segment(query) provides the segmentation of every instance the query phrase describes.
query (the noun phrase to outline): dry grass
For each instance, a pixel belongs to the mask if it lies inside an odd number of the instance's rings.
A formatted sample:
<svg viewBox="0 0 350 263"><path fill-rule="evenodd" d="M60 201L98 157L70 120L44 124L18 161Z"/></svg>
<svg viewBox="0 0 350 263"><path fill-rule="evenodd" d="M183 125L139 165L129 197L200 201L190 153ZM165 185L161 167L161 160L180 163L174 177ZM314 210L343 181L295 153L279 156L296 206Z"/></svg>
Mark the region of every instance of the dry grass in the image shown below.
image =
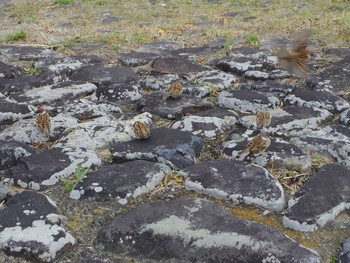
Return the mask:
<svg viewBox="0 0 350 263"><path fill-rule="evenodd" d="M304 28L311 28L314 33L314 38L321 40L322 46L345 46L350 40L350 13L349 1L333 0L294 1L276 0L266 4L262 1L254 0L241 1L235 0L221 2L200 0L189 1L179 0L160 1L154 0L115 1L109 0L77 0L73 4L63 5L55 5L52 0L32 1L16 0L12 6L5 8L5 17L0 34L0 39L5 43L4 35L22 30L28 34L25 43L31 43L43 45L53 45L62 44L63 48L68 48L75 43L76 38L84 41L103 44L112 50L124 50L135 49L144 43L164 39L182 41L190 45L198 45L205 44L220 38L229 40L239 38L243 40L253 36L263 41L265 37L272 36L290 37L295 33ZM101 22L104 16L117 18L118 22L106 24ZM67 21L72 24L67 26Z"/></svg>

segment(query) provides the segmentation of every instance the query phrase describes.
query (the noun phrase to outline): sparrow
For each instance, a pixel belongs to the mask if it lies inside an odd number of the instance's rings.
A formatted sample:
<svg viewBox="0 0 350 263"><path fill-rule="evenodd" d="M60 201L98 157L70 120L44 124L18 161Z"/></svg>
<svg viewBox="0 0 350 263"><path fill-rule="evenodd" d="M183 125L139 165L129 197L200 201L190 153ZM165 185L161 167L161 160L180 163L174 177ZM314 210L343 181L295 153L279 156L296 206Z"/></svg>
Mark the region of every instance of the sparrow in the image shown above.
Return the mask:
<svg viewBox="0 0 350 263"><path fill-rule="evenodd" d="M138 121L136 121L133 126L134 133L136 138L139 139L145 139L149 137L150 135L150 127L145 123Z"/></svg>
<svg viewBox="0 0 350 263"><path fill-rule="evenodd" d="M270 146L271 142L271 140L266 132L261 132L256 136L252 139L252 140L248 142L244 150L243 150L238 154L242 155L245 154L245 155L262 153L264 151Z"/></svg>
<svg viewBox="0 0 350 263"><path fill-rule="evenodd" d="M51 127L51 120L49 115L43 107L39 107L37 110L36 123L38 128L44 133L45 137L49 138L49 135Z"/></svg>
<svg viewBox="0 0 350 263"><path fill-rule="evenodd" d="M263 112L258 112L256 116L256 125L257 129L260 129L264 127L264 128L268 127L271 123L271 121L272 117L270 113L265 111L261 111Z"/></svg>
<svg viewBox="0 0 350 263"><path fill-rule="evenodd" d="M181 83L180 82L176 82L172 84L171 84L166 91L164 95L165 100L166 99L171 98L169 97L175 98L179 97L183 92L183 87Z"/></svg>
<svg viewBox="0 0 350 263"><path fill-rule="evenodd" d="M301 78L306 78L308 73L308 69L307 65L309 56L314 54L308 47L310 40L311 34L309 30L305 30L298 34L293 42L292 48L289 52L287 49L280 49L277 54L278 60L279 65L284 69L292 73Z"/></svg>

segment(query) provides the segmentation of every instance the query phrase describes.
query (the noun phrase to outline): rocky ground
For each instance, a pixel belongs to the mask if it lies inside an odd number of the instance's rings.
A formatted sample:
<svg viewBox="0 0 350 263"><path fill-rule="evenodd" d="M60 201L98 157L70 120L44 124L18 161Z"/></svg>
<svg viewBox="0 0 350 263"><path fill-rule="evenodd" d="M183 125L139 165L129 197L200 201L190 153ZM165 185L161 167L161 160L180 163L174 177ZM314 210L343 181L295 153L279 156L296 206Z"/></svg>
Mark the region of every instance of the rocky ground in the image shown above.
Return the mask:
<svg viewBox="0 0 350 263"><path fill-rule="evenodd" d="M309 64L309 74L304 80L278 67L274 49L289 46L290 40L270 38L254 47L241 39L234 39L229 46L221 37L202 45L189 45L182 41L166 40L152 41L128 52L109 49L103 56L104 45L83 44L72 47L72 56L53 47L0 44L0 262L282 262L350 262L349 189L350 115L349 96L350 48L322 48L320 41L312 39L311 48L316 51ZM242 156L242 150L262 130L271 136L271 145L262 153ZM36 125L37 107L44 107L51 117L51 126L48 139ZM261 129L256 128L256 113L267 110L272 116L271 125ZM138 120L150 126L150 137L141 140L135 135L134 124ZM183 92L179 97L167 97L166 91L174 82L182 84ZM10 5L11 1L5 1L4 6Z"/></svg>

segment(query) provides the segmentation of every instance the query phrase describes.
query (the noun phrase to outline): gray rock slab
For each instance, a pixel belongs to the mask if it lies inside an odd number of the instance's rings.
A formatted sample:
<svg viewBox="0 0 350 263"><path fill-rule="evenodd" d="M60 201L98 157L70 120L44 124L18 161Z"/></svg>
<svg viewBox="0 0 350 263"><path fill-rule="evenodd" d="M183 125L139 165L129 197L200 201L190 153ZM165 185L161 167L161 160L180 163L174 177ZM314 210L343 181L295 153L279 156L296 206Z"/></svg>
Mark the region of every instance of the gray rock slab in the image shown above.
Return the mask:
<svg viewBox="0 0 350 263"><path fill-rule="evenodd" d="M88 258L87 258L80 260L77 262L75 263L127 263L127 261L121 260L115 260L103 259L96 257L90 257Z"/></svg>
<svg viewBox="0 0 350 263"><path fill-rule="evenodd" d="M4 141L0 140L0 170L6 169L11 167L17 165L23 157L28 156L35 153L35 150L26 144L18 142L12 141Z"/></svg>
<svg viewBox="0 0 350 263"><path fill-rule="evenodd" d="M307 86L313 89L322 90L327 90L339 95L342 94L347 93L350 79L350 56L346 56L341 60L328 65L320 72L316 78L312 78L307 82Z"/></svg>
<svg viewBox="0 0 350 263"><path fill-rule="evenodd" d="M87 177L82 182L78 183L70 193L70 197L74 199L82 199L92 201L97 201L116 200L121 204L125 205L132 199L141 194L147 193L160 183L164 176L164 172L169 172L172 170L167 165L141 160L136 160L122 164L117 164L105 166L95 171L88 173Z"/></svg>
<svg viewBox="0 0 350 263"><path fill-rule="evenodd" d="M193 135L189 132L166 128L156 128L151 130L151 134L149 138L142 140L134 140L122 143L112 144L111 151L117 160L132 160L141 159L154 161L156 160L163 162L172 167L183 168L193 164L199 155L202 148L202 138Z"/></svg>
<svg viewBox="0 0 350 263"><path fill-rule="evenodd" d="M51 138L58 138L58 136L62 134L63 131L68 128L74 126L78 124L78 120L70 115L64 114L60 114L51 117L51 129L49 134L50 138L46 138L43 132L40 131L36 124L36 120L34 116L29 119L22 119L9 126L0 133L0 140L4 140L8 141L8 140L26 143L31 143L31 144L35 143L49 140Z"/></svg>
<svg viewBox="0 0 350 263"><path fill-rule="evenodd" d="M68 148L62 149L55 146L49 150L28 156L23 157L19 164L10 168L1 179L5 183L10 183L25 188L35 190L47 189L49 186L57 184L60 178L67 177L73 174L79 165L84 168L89 167L96 167L101 165L101 161L94 152L81 148Z"/></svg>
<svg viewBox="0 0 350 263"><path fill-rule="evenodd" d="M350 110L348 110L350 109L346 110L343 112L341 114L339 118L339 123L346 126L350 126Z"/></svg>
<svg viewBox="0 0 350 263"><path fill-rule="evenodd" d="M286 137L292 137L307 134L319 128L319 126L325 123L331 119L333 115L328 111L323 109L315 108L302 107L292 106L286 106L281 110L271 111L272 115L272 120L270 126L263 129L271 135L276 135ZM244 124L246 127L253 125L250 119L249 124Z"/></svg>
<svg viewBox="0 0 350 263"><path fill-rule="evenodd" d="M192 58L201 57L207 57L215 53L220 50L219 49L218 47L210 47L203 46L199 47L189 47L177 49L169 51L170 55L174 56L183 57L188 57Z"/></svg>
<svg viewBox="0 0 350 263"><path fill-rule="evenodd" d="M311 158L308 152L305 151L301 148L291 143L285 141L279 138L271 138L271 144L263 153L245 155L240 154L242 150L244 150L248 142L260 132L258 131L247 130L243 134L236 130L233 136L232 135L230 140L225 141L222 146L222 152L225 157L231 159L248 161L265 167L268 163L274 165L272 167L288 169L304 172L310 171L312 165Z"/></svg>
<svg viewBox="0 0 350 263"><path fill-rule="evenodd" d="M348 239L341 243L341 249L339 257L339 262L342 263L350 263L350 239Z"/></svg>
<svg viewBox="0 0 350 263"><path fill-rule="evenodd" d="M137 110L143 112L149 112L153 114L159 115L161 117L171 119L178 119L187 114L191 114L210 109L215 107L214 103L206 99L197 98L186 94L182 94L176 98L172 98L172 97L165 99L163 91L159 91L157 92L153 92L149 94L144 95L137 103Z"/></svg>
<svg viewBox="0 0 350 263"><path fill-rule="evenodd" d="M277 108L280 104L280 99L270 94L257 92L258 91L242 90L231 90L229 91L222 91L218 97L218 102L219 106L225 108L232 109L239 112L247 112L258 113L256 112Z"/></svg>
<svg viewBox="0 0 350 263"><path fill-rule="evenodd" d="M302 137L291 138L291 142L299 146L307 149L316 151L326 155L331 158L344 165L350 167L350 162L349 158L350 152L350 128L345 126L339 125L330 125L321 130L312 132Z"/></svg>
<svg viewBox="0 0 350 263"><path fill-rule="evenodd" d="M131 52L127 53L122 53L117 55L117 58L119 62L120 62L122 66L133 67L142 66L150 63L161 57L162 56L158 53L144 52Z"/></svg>
<svg viewBox="0 0 350 263"><path fill-rule="evenodd" d="M33 116L34 112L33 110L28 107L28 105L20 104L14 101L8 100L10 99L2 98L0 96L0 125L8 125L13 123L21 119L28 117Z"/></svg>
<svg viewBox="0 0 350 263"><path fill-rule="evenodd" d="M190 131L192 134L203 137L211 138L213 139L218 137L226 132L235 125L239 116L234 112L229 110L216 108L206 111L202 112L198 115L184 116L180 121L176 121L172 126L173 129L178 129L182 131Z"/></svg>
<svg viewBox="0 0 350 263"><path fill-rule="evenodd" d="M93 99L95 100L104 101L116 102L121 101L135 101L139 100L142 96L140 92L140 88L138 85L134 84L111 84L113 85L107 84L109 85L102 85L97 89L93 95Z"/></svg>
<svg viewBox="0 0 350 263"><path fill-rule="evenodd" d="M12 192L10 189L10 188L5 185L4 186L1 182L0 184L0 202L3 202L4 200L14 194Z"/></svg>
<svg viewBox="0 0 350 263"><path fill-rule="evenodd" d="M214 161L209 161L190 166L181 171L186 174L185 188L189 190L193 190L197 192L224 199L228 199L236 202L240 202L257 205L266 209L279 212L284 208L285 202L285 198L283 189L279 182L264 168L256 165L249 164L235 160L216 160Z"/></svg>
<svg viewBox="0 0 350 263"><path fill-rule="evenodd" d="M320 227L324 226L328 222L332 220L341 212L350 208L350 196L348 191L350 183L350 169L342 165L334 163L325 165L313 176L308 180L288 203L288 208L285 213L283 220L284 227L288 227L300 231L313 231Z"/></svg>
<svg viewBox="0 0 350 263"><path fill-rule="evenodd" d="M121 117L117 119L111 116L104 116L74 125L72 125L61 134L59 139L55 143L54 147L75 149L76 148L80 148L87 149L91 151L108 147L109 144L113 143L129 141L135 137L133 129L133 125L136 121L140 121L150 125L152 120L152 115L147 112L137 115L130 119L124 119Z"/></svg>
<svg viewBox="0 0 350 263"><path fill-rule="evenodd" d="M349 103L345 100L337 96L330 92L326 91L318 91L306 89L297 89L292 93L286 96L284 101L288 104L297 106L301 106L315 108L325 109L333 113L338 113L344 111L350 107Z"/></svg>
<svg viewBox="0 0 350 263"><path fill-rule="evenodd" d="M160 58L155 61L153 65L153 69L155 73L168 74L174 74L185 75L189 73L195 73L207 70L207 68L201 65L184 58L171 57L169 58Z"/></svg>
<svg viewBox="0 0 350 263"><path fill-rule="evenodd" d="M98 86L109 84L117 84L130 83L138 80L138 78L135 72L131 68L127 67L115 66L93 65L89 65L82 68L77 72L71 75L69 79L76 81L84 81L93 83Z"/></svg>
<svg viewBox="0 0 350 263"><path fill-rule="evenodd" d="M350 48L345 48L346 47L342 48L329 48L325 50L325 54L336 55L343 58L344 57L350 55Z"/></svg>
<svg viewBox="0 0 350 263"><path fill-rule="evenodd" d="M23 72L22 72L21 68L16 66L10 65L0 62L0 78L12 79L18 76L23 76Z"/></svg>
<svg viewBox="0 0 350 263"><path fill-rule="evenodd" d="M211 71L206 71L194 74L190 74L189 79L191 81L195 84L201 88L207 87L210 88L215 88L220 91L223 90L227 89L231 89L233 86L233 84L238 82L238 78L231 74L227 73L217 70L209 70Z"/></svg>
<svg viewBox="0 0 350 263"><path fill-rule="evenodd" d="M56 52L49 49L39 47L25 46L4 46L0 45L0 61L4 62L8 62L22 60L32 61L43 60L49 58L58 58L59 56L60 55Z"/></svg>
<svg viewBox="0 0 350 263"><path fill-rule="evenodd" d="M274 95L279 98L283 98L288 94L292 92L296 89L296 86L295 86L288 84L279 82L281 81L273 80L265 80L267 81L248 82L244 83L240 83L238 87L239 90L249 90L256 91L264 93L270 93Z"/></svg>
<svg viewBox="0 0 350 263"><path fill-rule="evenodd" d="M30 191L24 191L13 196L7 201L4 208L0 210L0 248L6 253L10 255L23 257L28 260L38 262L52 262L77 241L63 228L63 224L67 219L63 216L58 214L55 202L45 195Z"/></svg>
<svg viewBox="0 0 350 263"><path fill-rule="evenodd" d="M116 104L112 102L108 102L92 101L85 99L76 99L63 106L57 107L49 111L55 115L61 114L70 115L75 118L79 120L88 120L104 116L112 115L118 117L122 117L122 112L120 108Z"/></svg>
<svg viewBox="0 0 350 263"><path fill-rule="evenodd" d="M176 199L171 201L162 203L154 203L142 205L118 217L99 232L94 244L102 244L106 250L117 254L122 253L154 262L179 262L183 263L196 262L206 262L210 263L219 262L242 262L291 262L317 263L321 261L320 257L314 252L300 245L274 228L251 221L246 221L235 217L210 201L199 199Z"/></svg>

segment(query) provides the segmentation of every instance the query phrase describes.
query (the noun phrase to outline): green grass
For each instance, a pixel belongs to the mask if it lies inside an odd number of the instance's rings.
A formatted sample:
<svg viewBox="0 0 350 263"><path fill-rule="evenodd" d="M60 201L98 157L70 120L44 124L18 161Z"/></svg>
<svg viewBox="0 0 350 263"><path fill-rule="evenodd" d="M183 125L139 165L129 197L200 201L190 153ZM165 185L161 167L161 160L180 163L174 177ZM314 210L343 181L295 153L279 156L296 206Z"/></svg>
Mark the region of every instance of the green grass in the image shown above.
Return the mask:
<svg viewBox="0 0 350 263"><path fill-rule="evenodd" d="M74 0L55 0L54 3L54 4L65 5L69 5L74 3L76 1Z"/></svg>
<svg viewBox="0 0 350 263"><path fill-rule="evenodd" d="M10 42L13 41L25 40L27 37L27 33L21 30L21 31L11 34L6 35L6 41Z"/></svg>
<svg viewBox="0 0 350 263"><path fill-rule="evenodd" d="M89 168L82 168L80 167L82 166L78 165L75 173L71 176L67 178L60 178L60 182L61 180L64 184L64 188L66 191L70 191L73 190L74 186L80 182L86 177L90 170Z"/></svg>
<svg viewBox="0 0 350 263"><path fill-rule="evenodd" d="M245 43L248 44L250 44L254 46L259 46L260 44L260 42L259 37L258 37L254 35L252 36L250 36L245 39Z"/></svg>

